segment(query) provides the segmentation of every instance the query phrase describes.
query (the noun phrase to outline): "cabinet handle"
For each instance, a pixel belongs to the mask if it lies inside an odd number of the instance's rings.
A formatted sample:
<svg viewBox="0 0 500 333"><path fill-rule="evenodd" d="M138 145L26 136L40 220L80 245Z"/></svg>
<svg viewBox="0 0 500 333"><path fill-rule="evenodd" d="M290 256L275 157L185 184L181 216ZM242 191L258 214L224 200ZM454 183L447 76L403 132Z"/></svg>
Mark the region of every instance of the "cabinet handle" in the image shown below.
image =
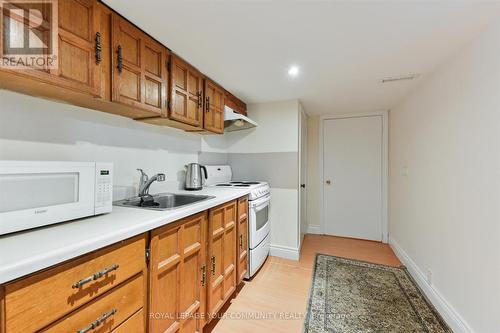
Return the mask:
<svg viewBox="0 0 500 333"><path fill-rule="evenodd" d="M95 52L96 64L97 64L101 63L102 59L102 49L101 40L101 36L100 32L96 32L95 41Z"/></svg>
<svg viewBox="0 0 500 333"><path fill-rule="evenodd" d="M240 250L244 249L243 248L243 236L244 235L240 234L239 241Z"/></svg>
<svg viewBox="0 0 500 333"><path fill-rule="evenodd" d="M201 267L202 277L201 282L202 286L205 286L206 280L206 265L204 265Z"/></svg>
<svg viewBox="0 0 500 333"><path fill-rule="evenodd" d="M119 73L122 73L123 67L123 62L122 49L121 45L118 45L117 50L117 68Z"/></svg>
<svg viewBox="0 0 500 333"><path fill-rule="evenodd" d="M205 108L207 113L209 112L210 99L208 95L206 98Z"/></svg>
<svg viewBox="0 0 500 333"><path fill-rule="evenodd" d="M198 108L202 108L202 93L200 90L198 93Z"/></svg>
<svg viewBox="0 0 500 333"><path fill-rule="evenodd" d="M213 256L211 258L211 262L212 268L211 266L212 275L215 275L216 265L216 258L217 257Z"/></svg>
<svg viewBox="0 0 500 333"><path fill-rule="evenodd" d="M117 313L117 309L112 309L112 310L104 314L86 327L77 331L77 333L85 333L95 329L99 326L107 319L111 317L115 314Z"/></svg>
<svg viewBox="0 0 500 333"><path fill-rule="evenodd" d="M120 265L114 264L111 267L103 269L103 270L92 275L79 281L72 285L73 290L74 289L78 289L85 284L98 279L110 272L118 269Z"/></svg>

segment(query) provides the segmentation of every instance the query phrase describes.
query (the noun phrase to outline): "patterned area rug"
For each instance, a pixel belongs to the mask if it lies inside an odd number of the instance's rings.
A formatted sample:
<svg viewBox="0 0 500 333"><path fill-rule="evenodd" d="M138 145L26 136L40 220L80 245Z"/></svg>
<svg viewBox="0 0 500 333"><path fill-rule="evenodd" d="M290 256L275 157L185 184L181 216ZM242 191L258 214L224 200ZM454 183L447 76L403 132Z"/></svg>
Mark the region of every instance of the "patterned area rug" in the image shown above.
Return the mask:
<svg viewBox="0 0 500 333"><path fill-rule="evenodd" d="M415 284L405 268L398 268L320 254L317 253L304 332L309 333L330 333L335 332L344 333L379 332L425 332L432 333L451 332L434 308L426 299Z"/></svg>

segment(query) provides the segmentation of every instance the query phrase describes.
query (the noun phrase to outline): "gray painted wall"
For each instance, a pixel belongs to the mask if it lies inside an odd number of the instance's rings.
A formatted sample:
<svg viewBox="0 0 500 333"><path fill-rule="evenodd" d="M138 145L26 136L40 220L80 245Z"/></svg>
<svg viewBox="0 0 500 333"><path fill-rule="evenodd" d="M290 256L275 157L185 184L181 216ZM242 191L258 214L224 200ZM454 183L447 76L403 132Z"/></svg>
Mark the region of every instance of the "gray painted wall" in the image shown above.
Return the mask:
<svg viewBox="0 0 500 333"><path fill-rule="evenodd" d="M298 152L292 152L254 153L231 153L209 152L199 152L199 164L208 165L229 164L232 168L234 180L259 180L268 181L272 188L293 189L298 189L298 183L297 175L298 171Z"/></svg>
<svg viewBox="0 0 500 333"><path fill-rule="evenodd" d="M199 152L198 157L199 163L205 165L224 165L228 164L228 154L226 153L214 152Z"/></svg>
<svg viewBox="0 0 500 333"><path fill-rule="evenodd" d="M298 169L298 152L276 152L274 153L248 153L238 154L232 153L228 154L228 162L231 166L233 170L233 179L264 180L268 181L272 188L294 189L298 189L298 181L297 177Z"/></svg>

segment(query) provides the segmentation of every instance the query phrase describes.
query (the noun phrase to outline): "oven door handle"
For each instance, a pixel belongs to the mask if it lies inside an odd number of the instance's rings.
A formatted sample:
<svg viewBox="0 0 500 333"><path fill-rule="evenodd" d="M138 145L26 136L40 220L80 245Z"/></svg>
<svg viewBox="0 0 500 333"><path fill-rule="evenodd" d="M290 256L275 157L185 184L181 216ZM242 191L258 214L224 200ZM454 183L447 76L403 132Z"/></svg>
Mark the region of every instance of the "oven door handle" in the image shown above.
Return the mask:
<svg viewBox="0 0 500 333"><path fill-rule="evenodd" d="M261 206L269 205L271 196L271 194L267 194L267 195L254 201L249 201L249 206L251 209L255 209L258 211Z"/></svg>

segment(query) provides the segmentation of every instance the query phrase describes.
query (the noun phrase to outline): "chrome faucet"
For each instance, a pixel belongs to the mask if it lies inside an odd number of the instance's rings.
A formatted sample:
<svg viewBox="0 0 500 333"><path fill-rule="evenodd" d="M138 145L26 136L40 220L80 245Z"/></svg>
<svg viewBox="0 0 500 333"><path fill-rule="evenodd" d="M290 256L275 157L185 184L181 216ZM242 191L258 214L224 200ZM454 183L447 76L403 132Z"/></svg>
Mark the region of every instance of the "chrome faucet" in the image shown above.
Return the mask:
<svg viewBox="0 0 500 333"><path fill-rule="evenodd" d="M141 174L139 186L139 192L138 196L141 197L148 196L149 194L149 188L153 182L157 181L160 182L165 181L165 174L161 173L159 173L150 178L148 176L142 169L137 169Z"/></svg>

